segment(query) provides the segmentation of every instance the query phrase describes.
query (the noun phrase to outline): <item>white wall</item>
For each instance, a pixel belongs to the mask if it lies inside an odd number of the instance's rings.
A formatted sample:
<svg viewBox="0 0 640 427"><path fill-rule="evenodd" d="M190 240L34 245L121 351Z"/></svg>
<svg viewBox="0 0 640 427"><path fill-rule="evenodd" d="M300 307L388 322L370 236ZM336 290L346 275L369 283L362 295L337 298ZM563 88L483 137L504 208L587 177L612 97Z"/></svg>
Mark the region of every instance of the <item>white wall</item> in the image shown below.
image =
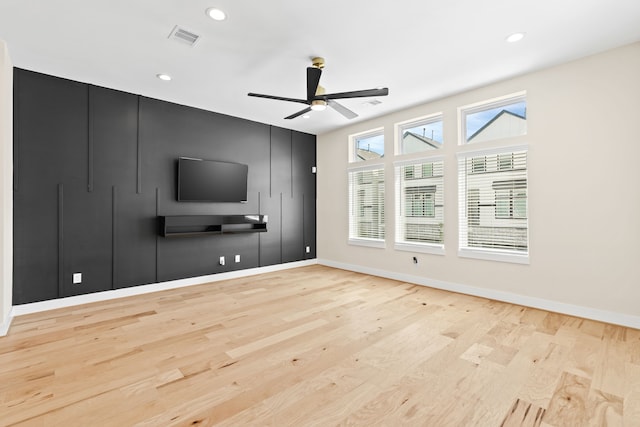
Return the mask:
<svg viewBox="0 0 640 427"><path fill-rule="evenodd" d="M640 325L640 127L640 42L453 96L318 136L318 203L317 222L318 256L320 262L366 271L378 271L393 277L409 277L434 286L452 285L462 291L530 304L614 322ZM516 139L529 145L529 188L530 264L525 265L457 257L457 172L456 153L458 137L457 107L513 93L527 92L528 136ZM445 256L394 251L393 167L394 123L438 112L444 113L444 146L440 151L445 157ZM348 245L348 198L347 185L348 135L383 126L385 130L386 197L386 249ZM412 265L412 256L418 256L419 265Z"/></svg>
<svg viewBox="0 0 640 427"><path fill-rule="evenodd" d="M5 334L9 326L12 303L12 274L13 252L13 190L12 186L13 168L13 69L5 42L0 39L0 336Z"/></svg>

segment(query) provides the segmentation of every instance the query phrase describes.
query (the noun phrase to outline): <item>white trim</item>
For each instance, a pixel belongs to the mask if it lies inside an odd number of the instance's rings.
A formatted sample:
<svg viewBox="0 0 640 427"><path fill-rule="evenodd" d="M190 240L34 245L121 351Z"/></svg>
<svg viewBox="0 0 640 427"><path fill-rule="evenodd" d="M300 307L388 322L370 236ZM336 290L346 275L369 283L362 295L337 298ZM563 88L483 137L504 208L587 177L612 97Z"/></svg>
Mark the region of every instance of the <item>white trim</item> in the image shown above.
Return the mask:
<svg viewBox="0 0 640 427"><path fill-rule="evenodd" d="M476 147L471 146L471 149L466 150L461 148L456 154L458 159L472 157L487 155L491 155L504 154L510 152L529 151L529 144L516 144L514 145L506 145L497 147L482 149L478 149L476 145Z"/></svg>
<svg viewBox="0 0 640 427"><path fill-rule="evenodd" d="M458 124L458 145L463 146L468 144L466 132L466 116L469 114L473 114L482 111L500 107L521 101L526 101L527 92L525 90L506 95L462 106L457 108ZM503 139L501 138L496 138L496 140Z"/></svg>
<svg viewBox="0 0 640 427"><path fill-rule="evenodd" d="M458 256L464 258L468 258L492 261L505 262L523 264L529 264L529 254L527 253L521 254L513 252L502 251L483 248L475 250L471 248L460 248L458 251Z"/></svg>
<svg viewBox="0 0 640 427"><path fill-rule="evenodd" d="M446 156L440 154L432 156L425 157L423 152L422 155L423 156L404 160L398 160L393 162L394 168L411 165L426 163L444 162Z"/></svg>
<svg viewBox="0 0 640 427"><path fill-rule="evenodd" d="M385 170L385 165L384 160L374 160L376 161L371 160L363 164L363 162L359 162L348 166L347 171L349 173L365 171L376 170Z"/></svg>
<svg viewBox="0 0 640 427"><path fill-rule="evenodd" d="M400 251L415 252L432 254L437 255L445 255L444 245L431 244L425 243L414 243L400 242L396 242L393 249Z"/></svg>
<svg viewBox="0 0 640 427"><path fill-rule="evenodd" d="M348 238L348 244L352 245L369 247L378 248L386 248L386 244L385 240L379 239L374 239L354 238Z"/></svg>
<svg viewBox="0 0 640 427"><path fill-rule="evenodd" d="M317 259L300 261L221 273L184 279L170 281L137 286L109 291L100 292L57 299L14 306L12 311L14 316L29 314L95 302L99 302L131 296L139 295L172 289L245 277L266 273L273 272L317 264Z"/></svg>
<svg viewBox="0 0 640 427"><path fill-rule="evenodd" d="M422 124L426 125L437 122L442 122L444 125L444 115L442 111L437 113L434 113L424 116L399 122L394 124L394 152L396 156L411 154L413 153L403 153L402 134L405 129L411 127ZM442 140L440 149L445 144Z"/></svg>
<svg viewBox="0 0 640 427"><path fill-rule="evenodd" d="M505 95L465 105L458 107L458 110L472 113L511 104L513 101L526 100L527 91L525 90L520 91Z"/></svg>
<svg viewBox="0 0 640 427"><path fill-rule="evenodd" d="M551 300L472 286L430 279L423 277L343 263L325 259L318 259L317 263L321 265L387 278L404 282L490 299L563 314L622 326L640 329L640 316L615 312L594 308L569 304Z"/></svg>
<svg viewBox="0 0 640 427"><path fill-rule="evenodd" d="M384 139L384 133L385 131L384 126L349 135L348 137L349 143L349 154L348 164L358 164L362 162L368 163L374 161L379 161L377 160L364 160L360 161L356 160L357 155L356 152L356 147L355 145L356 139L362 139L368 137L372 137L381 135Z"/></svg>
<svg viewBox="0 0 640 427"><path fill-rule="evenodd" d="M0 322L0 337L6 336L9 330L12 321L14 316L14 307L12 307L5 319L4 318L1 324Z"/></svg>

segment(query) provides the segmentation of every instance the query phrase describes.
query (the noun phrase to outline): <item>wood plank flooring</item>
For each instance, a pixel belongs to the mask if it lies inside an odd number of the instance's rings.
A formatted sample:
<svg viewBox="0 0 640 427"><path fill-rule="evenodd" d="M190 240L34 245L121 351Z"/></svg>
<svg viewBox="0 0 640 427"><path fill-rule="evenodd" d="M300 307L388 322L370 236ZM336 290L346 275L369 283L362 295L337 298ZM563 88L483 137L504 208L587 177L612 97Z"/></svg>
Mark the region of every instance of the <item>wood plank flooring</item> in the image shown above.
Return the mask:
<svg viewBox="0 0 640 427"><path fill-rule="evenodd" d="M335 426L640 426L640 331L321 266L312 266L17 317L6 337L0 339L0 425L5 426Z"/></svg>

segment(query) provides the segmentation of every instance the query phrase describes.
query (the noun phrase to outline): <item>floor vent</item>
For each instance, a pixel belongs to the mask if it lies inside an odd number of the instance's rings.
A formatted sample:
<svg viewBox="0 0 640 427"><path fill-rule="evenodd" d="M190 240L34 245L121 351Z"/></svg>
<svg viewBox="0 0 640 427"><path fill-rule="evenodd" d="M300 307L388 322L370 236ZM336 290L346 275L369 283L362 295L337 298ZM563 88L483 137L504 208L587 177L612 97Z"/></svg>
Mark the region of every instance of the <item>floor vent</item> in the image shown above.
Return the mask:
<svg viewBox="0 0 640 427"><path fill-rule="evenodd" d="M176 25L170 33L168 38L193 47L199 40L200 36L192 32L180 27Z"/></svg>

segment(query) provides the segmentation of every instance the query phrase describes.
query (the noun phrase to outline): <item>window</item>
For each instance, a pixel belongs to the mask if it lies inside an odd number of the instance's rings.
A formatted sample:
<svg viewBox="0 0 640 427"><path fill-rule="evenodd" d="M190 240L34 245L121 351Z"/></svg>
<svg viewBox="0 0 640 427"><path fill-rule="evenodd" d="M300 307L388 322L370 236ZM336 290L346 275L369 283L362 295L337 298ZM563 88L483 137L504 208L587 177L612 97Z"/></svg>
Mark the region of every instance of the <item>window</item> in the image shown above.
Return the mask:
<svg viewBox="0 0 640 427"><path fill-rule="evenodd" d="M379 160L384 157L384 136L383 129L377 129L371 131L351 136L350 162L357 162L375 160Z"/></svg>
<svg viewBox="0 0 640 427"><path fill-rule="evenodd" d="M384 214L384 165L372 165L365 168L352 169L348 173L349 197L349 239L350 243L360 244L372 246L384 246L385 233Z"/></svg>
<svg viewBox="0 0 640 427"><path fill-rule="evenodd" d="M484 157L477 157L472 159L471 169L471 173L482 173L486 172L486 158Z"/></svg>
<svg viewBox="0 0 640 427"><path fill-rule="evenodd" d="M415 176L415 170L413 166L409 166L404 168L404 178L407 179L413 179Z"/></svg>
<svg viewBox="0 0 640 427"><path fill-rule="evenodd" d="M424 178L433 176L433 163L426 163L422 164L422 177Z"/></svg>
<svg viewBox="0 0 640 427"><path fill-rule="evenodd" d="M500 181L494 182L493 187L495 191L496 209L496 218L526 218L526 180L520 179L516 180Z"/></svg>
<svg viewBox="0 0 640 427"><path fill-rule="evenodd" d="M397 154L407 154L440 149L443 143L443 128L442 113L438 114L413 120L396 125L397 133Z"/></svg>
<svg viewBox="0 0 640 427"><path fill-rule="evenodd" d="M459 187L459 235L460 255L488 259L528 263L528 237L527 150L525 146L459 154L458 177ZM484 169L481 173L478 164L484 164Z"/></svg>
<svg viewBox="0 0 640 427"><path fill-rule="evenodd" d="M526 96L523 92L498 99L462 107L459 109L462 127L461 132L461 144L476 143L527 134Z"/></svg>
<svg viewBox="0 0 640 427"><path fill-rule="evenodd" d="M440 254L444 254L444 195L443 160L439 157L437 158L421 159L396 163L395 168L396 194L396 249L427 252Z"/></svg>
<svg viewBox="0 0 640 427"><path fill-rule="evenodd" d="M510 154L506 154L498 155L498 170L502 171L505 170L513 169L513 153L508 153Z"/></svg>
<svg viewBox="0 0 640 427"><path fill-rule="evenodd" d="M428 217L433 218L435 215L435 196L436 186L424 186L422 187L407 187L405 190L405 197L406 217Z"/></svg>

